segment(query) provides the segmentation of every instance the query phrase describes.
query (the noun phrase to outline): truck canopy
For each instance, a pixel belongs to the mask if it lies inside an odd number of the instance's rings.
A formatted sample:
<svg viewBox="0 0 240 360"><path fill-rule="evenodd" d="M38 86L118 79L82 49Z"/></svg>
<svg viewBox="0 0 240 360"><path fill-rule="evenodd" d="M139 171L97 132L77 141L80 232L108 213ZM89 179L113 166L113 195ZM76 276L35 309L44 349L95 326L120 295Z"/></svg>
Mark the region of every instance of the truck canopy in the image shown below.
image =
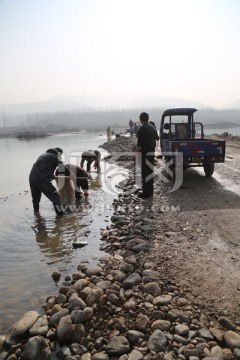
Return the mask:
<svg viewBox="0 0 240 360"><path fill-rule="evenodd" d="M183 115L189 116L194 115L192 114L198 110L194 108L173 108L175 109L171 109L165 110L162 116L163 119L166 116Z"/></svg>

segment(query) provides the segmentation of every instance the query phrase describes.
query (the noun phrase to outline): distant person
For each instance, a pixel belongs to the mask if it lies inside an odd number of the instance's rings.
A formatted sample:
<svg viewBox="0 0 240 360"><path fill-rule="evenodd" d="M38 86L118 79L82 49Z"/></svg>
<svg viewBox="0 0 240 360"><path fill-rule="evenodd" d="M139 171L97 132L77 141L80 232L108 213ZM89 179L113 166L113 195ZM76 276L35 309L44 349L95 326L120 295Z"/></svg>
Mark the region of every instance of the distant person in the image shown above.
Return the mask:
<svg viewBox="0 0 240 360"><path fill-rule="evenodd" d="M88 188L89 190L88 181L88 175L86 171L80 167L76 165L72 164L61 164L56 171L56 180L58 187L60 196L62 203L67 204L72 204L73 198L81 200L82 196L88 197ZM71 180L74 183L72 188Z"/></svg>
<svg viewBox="0 0 240 360"><path fill-rule="evenodd" d="M140 164L141 166L142 188L142 193L139 194L138 197L143 198L147 198L153 196L153 170L156 141L156 129L148 122L149 118L148 113L144 112L140 114L139 118L142 125L138 131L138 139L137 143L136 152L141 154Z"/></svg>
<svg viewBox="0 0 240 360"><path fill-rule="evenodd" d="M133 129L134 125L134 121L133 123L132 119L129 120L130 133L131 137L134 133L134 127Z"/></svg>
<svg viewBox="0 0 240 360"><path fill-rule="evenodd" d="M112 132L109 126L108 125L107 132L107 138L108 142L112 140Z"/></svg>
<svg viewBox="0 0 240 360"><path fill-rule="evenodd" d="M29 180L33 204L34 212L38 212L42 193L53 203L54 208L57 215L63 215L64 212L60 209L61 201L57 189L53 186L52 181L54 178L54 172L56 169L62 162L56 149L48 149L45 153L39 156L35 163L34 163L29 176Z"/></svg>
<svg viewBox="0 0 240 360"><path fill-rule="evenodd" d="M85 160L87 163L87 172L89 172L91 168L91 164L94 162L93 168L97 170L97 172L100 172L101 170L100 166L101 154L98 150L90 150L82 153L82 159L81 157L80 167L83 168Z"/></svg>

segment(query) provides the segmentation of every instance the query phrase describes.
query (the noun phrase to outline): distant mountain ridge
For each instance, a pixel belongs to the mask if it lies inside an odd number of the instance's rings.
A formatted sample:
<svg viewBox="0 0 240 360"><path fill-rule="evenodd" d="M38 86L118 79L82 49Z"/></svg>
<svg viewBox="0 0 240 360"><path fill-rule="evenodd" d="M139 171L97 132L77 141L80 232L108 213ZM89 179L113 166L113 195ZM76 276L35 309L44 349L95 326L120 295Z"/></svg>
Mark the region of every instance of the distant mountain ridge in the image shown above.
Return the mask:
<svg viewBox="0 0 240 360"><path fill-rule="evenodd" d="M132 99L128 97L121 95L106 96L102 95L87 95L83 96L69 95L60 95L44 101L24 103L0 104L0 113L13 114L19 114L19 115L31 113L65 111L104 110L108 109L133 108L167 107L204 107L204 105L192 101L174 98L148 96L144 96Z"/></svg>
<svg viewBox="0 0 240 360"><path fill-rule="evenodd" d="M73 112L77 111L81 112L114 110L125 109L144 109L148 110L152 108L164 108L187 107L194 107L198 109L210 109L210 107L195 101L183 99L167 97L162 97L143 95L137 98L130 98L123 95L117 94L112 96L98 95L87 95L83 96L69 95L62 95L51 98L44 101L24 103L6 104L0 103L0 114L13 115L17 115L21 116L26 114L41 113L68 112ZM231 104L227 107L224 107L220 110L233 109L240 109L240 100Z"/></svg>

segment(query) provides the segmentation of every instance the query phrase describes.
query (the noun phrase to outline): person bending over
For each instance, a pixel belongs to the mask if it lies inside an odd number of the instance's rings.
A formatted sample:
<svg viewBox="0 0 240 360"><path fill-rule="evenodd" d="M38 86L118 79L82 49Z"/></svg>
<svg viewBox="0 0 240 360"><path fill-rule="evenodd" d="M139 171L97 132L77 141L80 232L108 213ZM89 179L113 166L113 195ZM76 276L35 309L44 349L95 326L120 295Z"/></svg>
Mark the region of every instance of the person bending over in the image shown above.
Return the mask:
<svg viewBox="0 0 240 360"><path fill-rule="evenodd" d="M97 169L97 172L99 172L101 171L100 167L101 153L97 150L90 150L82 153L82 156L80 164L81 168L83 168L85 160L86 162L87 160L87 172L89 172L91 168L91 165L94 161L94 169Z"/></svg>
<svg viewBox="0 0 240 360"><path fill-rule="evenodd" d="M76 165L70 164L61 164L56 171L56 179L60 193L60 197L65 199L64 203L65 202L71 203L72 193L74 190L74 195L75 199L81 199L83 194L86 198L89 194L88 193L89 188L88 181L88 175L86 171L80 167ZM72 189L70 182L71 180L73 181L74 189Z"/></svg>

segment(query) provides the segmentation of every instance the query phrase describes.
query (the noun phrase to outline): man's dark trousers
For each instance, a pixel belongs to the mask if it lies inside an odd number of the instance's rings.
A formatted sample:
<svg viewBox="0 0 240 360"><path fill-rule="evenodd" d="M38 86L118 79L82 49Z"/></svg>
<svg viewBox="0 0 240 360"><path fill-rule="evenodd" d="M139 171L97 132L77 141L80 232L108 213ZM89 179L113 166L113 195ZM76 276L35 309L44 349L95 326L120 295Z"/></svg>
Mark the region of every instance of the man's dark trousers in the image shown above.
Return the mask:
<svg viewBox="0 0 240 360"><path fill-rule="evenodd" d="M154 159L154 155L151 155L142 153L141 166L142 184L142 188L143 194L149 195L153 194L153 179Z"/></svg>
<svg viewBox="0 0 240 360"><path fill-rule="evenodd" d="M34 181L34 182L30 180L30 187L33 201L33 205L34 211L39 211L39 204L41 199L41 195L42 193L53 203L54 207L55 210L57 214L62 212L60 208L57 207L61 205L61 203L60 198L55 187L54 187L50 181L48 182L40 182Z"/></svg>

